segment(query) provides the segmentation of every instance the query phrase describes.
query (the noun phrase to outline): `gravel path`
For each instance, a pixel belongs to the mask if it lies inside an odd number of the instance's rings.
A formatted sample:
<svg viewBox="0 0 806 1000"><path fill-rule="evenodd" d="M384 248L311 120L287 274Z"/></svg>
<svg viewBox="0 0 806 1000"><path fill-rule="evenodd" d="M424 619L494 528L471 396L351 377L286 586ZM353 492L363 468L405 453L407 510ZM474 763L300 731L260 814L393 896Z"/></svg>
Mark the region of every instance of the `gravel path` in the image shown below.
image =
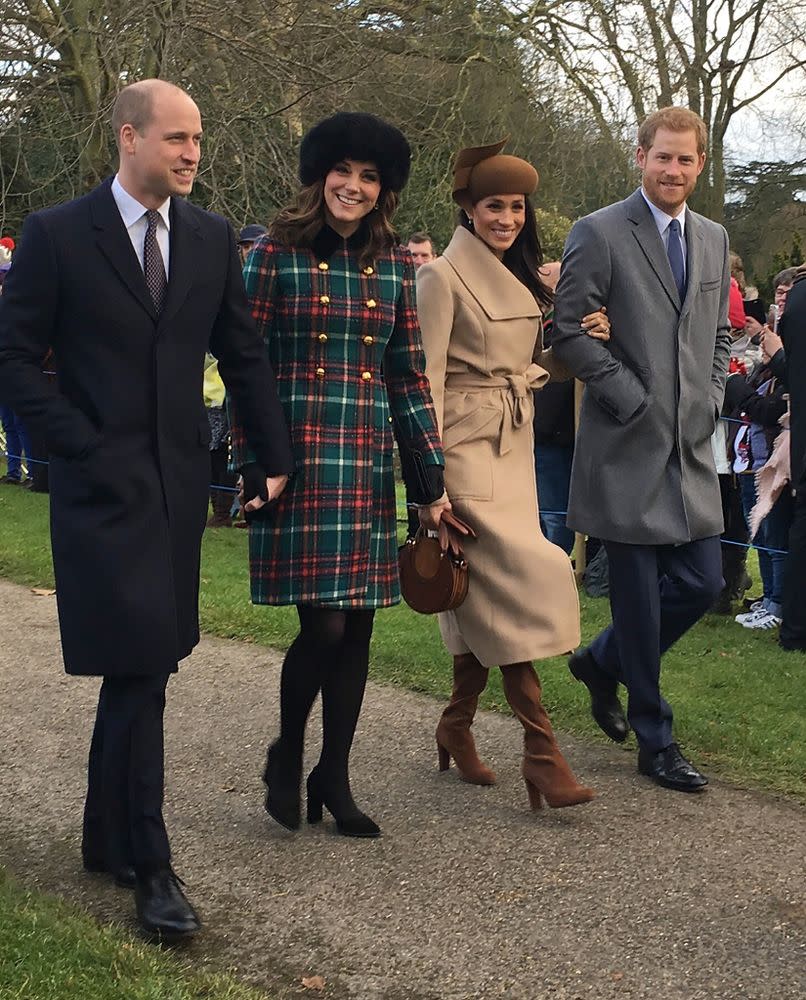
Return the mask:
<svg viewBox="0 0 806 1000"><path fill-rule="evenodd" d="M635 774L635 753L564 737L563 744L578 774L597 788L600 796L588 807L531 814L518 772L520 735L514 719L484 712L474 727L485 758L499 773L495 788L474 788L437 771L432 734L439 708L431 699L371 684L354 753L353 774L360 802L384 827L381 840L362 842L336 836L330 823L291 836L272 823L262 810L261 770L266 742L276 731L279 656L268 650L238 642L206 638L169 686L167 719L168 795L166 813L177 866L205 920L205 932L184 951L194 963L233 967L238 975L285 998L301 993L301 976L325 978L329 1000L525 1000L595 998L599 1000L801 1000L806 994L806 908L803 897L806 814L799 804L717 782L700 798L660 790ZM99 918L133 926L131 896L80 870L79 835L86 755L98 681L65 677L60 664L55 599L0 581L3 615L0 822L0 862L27 884L74 899Z"/></svg>

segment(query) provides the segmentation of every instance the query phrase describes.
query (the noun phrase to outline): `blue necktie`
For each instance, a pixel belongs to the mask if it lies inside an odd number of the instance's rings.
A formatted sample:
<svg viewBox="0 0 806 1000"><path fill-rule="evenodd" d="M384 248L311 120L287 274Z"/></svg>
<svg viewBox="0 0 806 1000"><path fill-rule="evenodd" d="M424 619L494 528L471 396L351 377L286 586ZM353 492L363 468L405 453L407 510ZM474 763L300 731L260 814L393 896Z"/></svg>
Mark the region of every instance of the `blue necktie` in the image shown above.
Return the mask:
<svg viewBox="0 0 806 1000"><path fill-rule="evenodd" d="M671 269L678 291L681 303L685 299L686 284L685 271L681 239L681 229L678 219L672 219L668 227L668 234L667 253Z"/></svg>

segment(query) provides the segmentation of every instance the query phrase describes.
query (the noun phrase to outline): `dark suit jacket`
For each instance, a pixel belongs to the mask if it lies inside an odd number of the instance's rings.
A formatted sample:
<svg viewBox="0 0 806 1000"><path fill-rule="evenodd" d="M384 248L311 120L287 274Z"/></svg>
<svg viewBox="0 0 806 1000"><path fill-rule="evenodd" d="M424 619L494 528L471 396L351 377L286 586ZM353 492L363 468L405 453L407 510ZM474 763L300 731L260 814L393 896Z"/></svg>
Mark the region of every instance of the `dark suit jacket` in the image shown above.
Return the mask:
<svg viewBox="0 0 806 1000"><path fill-rule="evenodd" d="M29 424L43 433L50 453L51 532L64 660L68 673L116 675L172 671L198 641L198 592L200 549L209 493L209 428L202 397L204 355L209 350L219 358L219 371L238 405L254 453L270 475L293 470L290 444L270 365L250 317L233 233L227 222L180 199L172 199L169 289L162 315L157 319L145 280L107 181L82 198L29 216L0 304L0 393ZM58 386L50 385L42 375L40 362L49 345L55 352Z"/></svg>
<svg viewBox="0 0 806 1000"><path fill-rule="evenodd" d="M797 489L800 499L806 499L806 275L798 277L793 287L788 294L786 305L781 318L779 331L783 341L787 368L786 385L790 395L791 423L791 475L793 487Z"/></svg>

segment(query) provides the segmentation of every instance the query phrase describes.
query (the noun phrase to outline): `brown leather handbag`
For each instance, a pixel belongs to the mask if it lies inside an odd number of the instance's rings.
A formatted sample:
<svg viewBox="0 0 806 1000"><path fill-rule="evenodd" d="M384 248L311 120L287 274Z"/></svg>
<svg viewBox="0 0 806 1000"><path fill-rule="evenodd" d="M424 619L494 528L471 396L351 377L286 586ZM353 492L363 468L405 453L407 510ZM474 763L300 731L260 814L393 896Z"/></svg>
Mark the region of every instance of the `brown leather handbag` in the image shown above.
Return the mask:
<svg viewBox="0 0 806 1000"><path fill-rule="evenodd" d="M409 539L399 549L399 566L402 597L412 609L423 614L433 614L454 609L464 601L468 588L468 564L461 551L457 554L448 549L443 552L439 538L428 536L421 527L414 537ZM460 527L463 532L475 538L472 530L452 514L449 523Z"/></svg>

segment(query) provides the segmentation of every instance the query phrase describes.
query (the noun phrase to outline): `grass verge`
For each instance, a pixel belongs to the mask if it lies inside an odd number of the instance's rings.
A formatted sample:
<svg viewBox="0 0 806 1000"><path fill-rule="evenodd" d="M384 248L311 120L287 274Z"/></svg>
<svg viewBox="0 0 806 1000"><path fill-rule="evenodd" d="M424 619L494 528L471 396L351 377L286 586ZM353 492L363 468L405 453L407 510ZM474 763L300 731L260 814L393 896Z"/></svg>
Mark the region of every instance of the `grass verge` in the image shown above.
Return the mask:
<svg viewBox="0 0 806 1000"><path fill-rule="evenodd" d="M135 940L114 926L102 927L75 908L63 902L23 890L7 877L0 867L0 996L6 1000L268 1000L268 996L239 983L229 973L194 973L172 954Z"/></svg>
<svg viewBox="0 0 806 1000"><path fill-rule="evenodd" d="M806 656L780 650L774 632L752 633L725 617L707 616L664 657L663 691L675 709L677 738L696 763L733 780L806 798ZM249 603L245 531L219 529L205 533L200 604L202 628L212 634L285 649L296 634L295 609L255 607ZM372 678L443 698L450 692L450 659L441 643L436 621L400 606L378 614L372 651ZM48 535L47 498L12 486L0 486L0 575L30 586L53 586ZM589 715L586 691L571 678L561 657L539 663L546 704L558 729L596 739L601 738ZM608 601L581 597L583 639L588 640L609 621ZM507 711L498 671L491 671L491 680L483 699L484 707Z"/></svg>

